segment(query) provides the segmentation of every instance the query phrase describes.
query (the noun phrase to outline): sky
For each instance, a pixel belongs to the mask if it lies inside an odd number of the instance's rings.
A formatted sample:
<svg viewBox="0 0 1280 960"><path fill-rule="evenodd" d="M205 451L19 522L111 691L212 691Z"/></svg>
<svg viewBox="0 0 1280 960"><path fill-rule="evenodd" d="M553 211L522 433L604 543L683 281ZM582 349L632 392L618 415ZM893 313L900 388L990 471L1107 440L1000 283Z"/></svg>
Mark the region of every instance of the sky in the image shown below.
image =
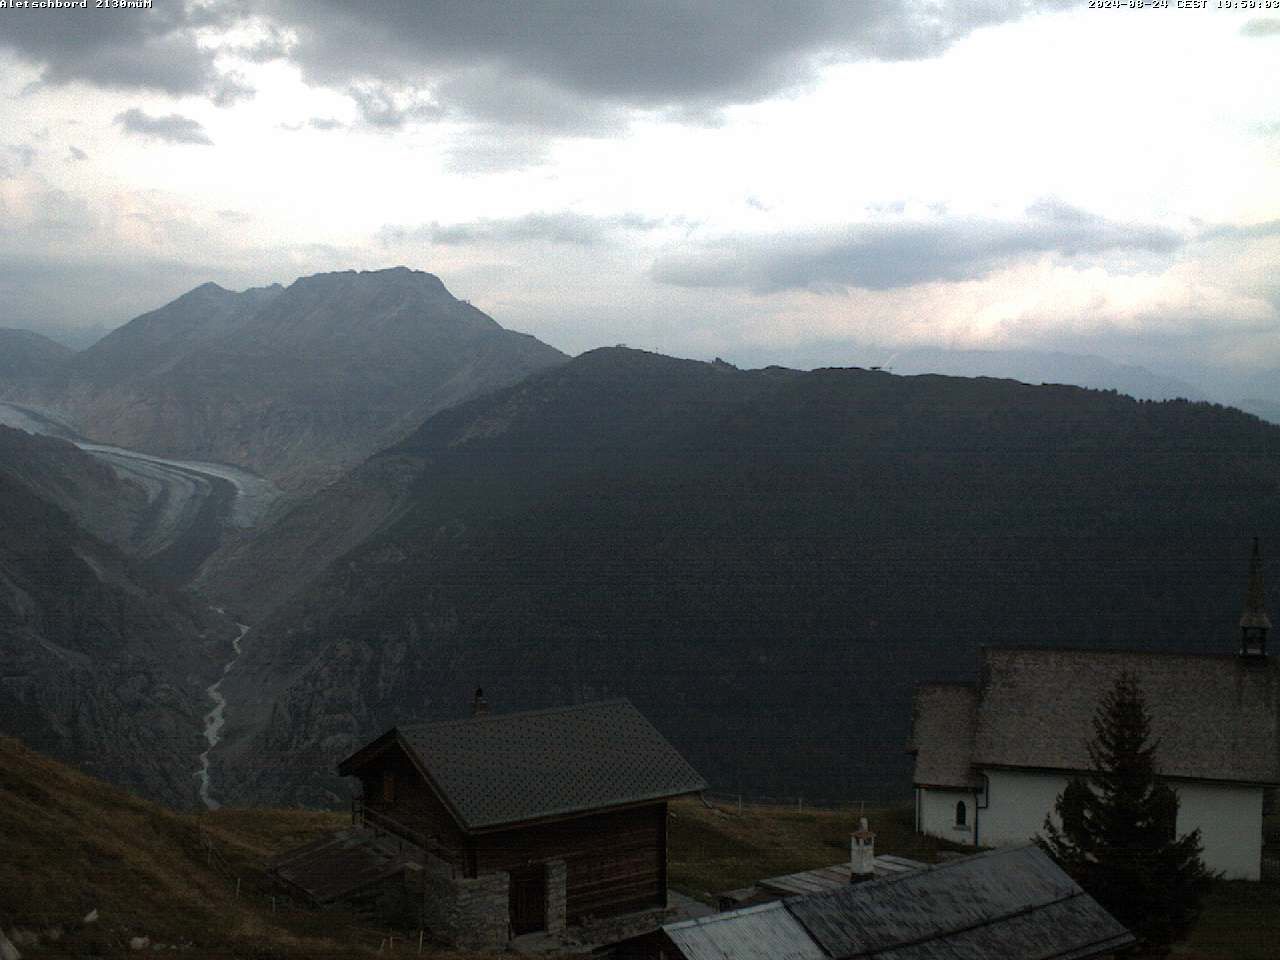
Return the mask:
<svg viewBox="0 0 1280 960"><path fill-rule="evenodd" d="M924 2L913 0L258 0L158 0L148 9L22 7L0 0L0 327L115 326L208 280L236 290L325 271L405 266L428 271L507 327L531 333L571 354L615 342L681 356L780 355L847 342L883 348L1066 349L1169 370L1197 363L1242 370L1280 368L1280 11L1165 7L1091 9L1087 0Z"/></svg>

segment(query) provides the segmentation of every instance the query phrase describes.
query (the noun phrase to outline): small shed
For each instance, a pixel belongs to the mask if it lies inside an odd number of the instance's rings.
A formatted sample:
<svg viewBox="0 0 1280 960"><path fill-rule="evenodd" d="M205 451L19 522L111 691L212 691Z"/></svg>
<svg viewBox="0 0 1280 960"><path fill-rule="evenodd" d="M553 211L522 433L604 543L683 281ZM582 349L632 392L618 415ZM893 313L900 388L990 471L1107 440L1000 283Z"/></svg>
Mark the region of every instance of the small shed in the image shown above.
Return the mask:
<svg viewBox="0 0 1280 960"><path fill-rule="evenodd" d="M338 764L340 775L357 777L363 785L357 819L396 834L430 853L462 879L508 875L507 903L512 934L562 930L565 925L666 907L668 800L707 789L705 781L628 700L616 700L494 716L480 709L469 719L393 728Z"/></svg>

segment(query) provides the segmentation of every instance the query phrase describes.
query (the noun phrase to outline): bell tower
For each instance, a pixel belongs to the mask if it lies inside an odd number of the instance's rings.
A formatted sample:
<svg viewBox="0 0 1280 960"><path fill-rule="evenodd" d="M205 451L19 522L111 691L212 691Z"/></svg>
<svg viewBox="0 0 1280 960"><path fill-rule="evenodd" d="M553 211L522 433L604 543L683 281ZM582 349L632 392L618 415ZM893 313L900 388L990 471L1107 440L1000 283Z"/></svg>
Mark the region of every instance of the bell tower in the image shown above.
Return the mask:
<svg viewBox="0 0 1280 960"><path fill-rule="evenodd" d="M1239 655L1243 657L1265 657L1267 635L1271 625L1265 609L1265 602L1262 575L1262 564L1258 537L1254 537L1250 563L1248 585L1243 613L1240 619L1241 637Z"/></svg>

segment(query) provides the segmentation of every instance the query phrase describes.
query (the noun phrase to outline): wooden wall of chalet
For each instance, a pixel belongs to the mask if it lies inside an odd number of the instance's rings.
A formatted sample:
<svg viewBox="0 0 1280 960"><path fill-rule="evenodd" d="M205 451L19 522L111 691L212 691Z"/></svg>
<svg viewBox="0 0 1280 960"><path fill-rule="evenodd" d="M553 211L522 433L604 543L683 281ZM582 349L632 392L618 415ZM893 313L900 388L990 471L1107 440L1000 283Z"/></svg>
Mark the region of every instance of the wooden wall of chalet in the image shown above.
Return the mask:
<svg viewBox="0 0 1280 960"><path fill-rule="evenodd" d="M667 803L659 802L611 812L592 813L549 823L525 825L467 836L403 751L394 745L356 772L362 782L364 805L372 811L386 813L413 830L438 841L441 857L454 863L466 877L474 877L496 871L514 872L550 860L563 860L566 865L566 915L570 922L666 905Z"/></svg>
<svg viewBox="0 0 1280 960"><path fill-rule="evenodd" d="M467 865L470 876L496 870L515 871L533 863L559 859L566 863L566 915L570 922L666 905L667 804L663 802L617 811L591 814L549 823L528 825L474 836L473 861Z"/></svg>
<svg viewBox="0 0 1280 960"><path fill-rule="evenodd" d="M441 847L440 856L465 869L466 860L464 835L452 816L425 781L416 767L397 746L359 771L365 806L375 811L385 813L424 835L436 838ZM391 789L390 799L385 795L388 784Z"/></svg>

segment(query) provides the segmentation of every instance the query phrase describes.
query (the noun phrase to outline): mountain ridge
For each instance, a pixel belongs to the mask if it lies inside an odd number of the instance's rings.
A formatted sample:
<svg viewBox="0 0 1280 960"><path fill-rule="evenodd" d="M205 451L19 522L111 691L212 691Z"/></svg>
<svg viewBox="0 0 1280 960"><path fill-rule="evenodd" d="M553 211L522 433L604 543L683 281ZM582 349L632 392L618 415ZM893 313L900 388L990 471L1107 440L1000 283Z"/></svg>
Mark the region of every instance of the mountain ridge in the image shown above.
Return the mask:
<svg viewBox="0 0 1280 960"><path fill-rule="evenodd" d="M258 472L289 489L317 489L400 437L437 410L567 359L534 337L507 331L480 310L451 296L438 276L401 267L387 270L333 272L234 293L208 282L116 329L38 383L5 387L14 398L50 409L95 440L162 456L230 463Z"/></svg>

